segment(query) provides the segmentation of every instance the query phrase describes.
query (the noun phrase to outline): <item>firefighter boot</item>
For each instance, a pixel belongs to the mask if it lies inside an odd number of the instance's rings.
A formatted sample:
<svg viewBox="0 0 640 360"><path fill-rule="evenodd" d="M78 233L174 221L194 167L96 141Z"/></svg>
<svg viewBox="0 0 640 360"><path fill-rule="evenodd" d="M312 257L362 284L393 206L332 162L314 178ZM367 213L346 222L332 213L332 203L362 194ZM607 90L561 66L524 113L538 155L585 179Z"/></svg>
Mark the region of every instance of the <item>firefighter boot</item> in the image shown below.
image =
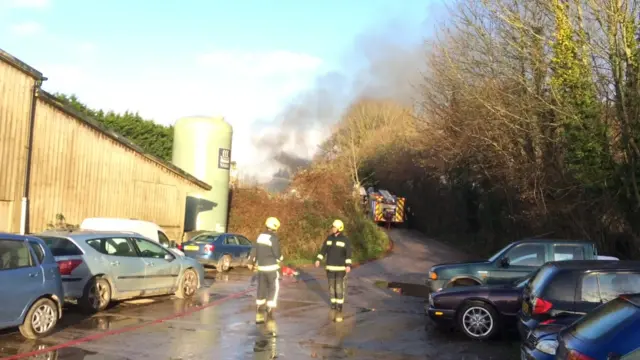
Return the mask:
<svg viewBox="0 0 640 360"><path fill-rule="evenodd" d="M266 312L266 316L268 320L274 320L274 308L270 307L268 307Z"/></svg>
<svg viewBox="0 0 640 360"><path fill-rule="evenodd" d="M257 306L256 309L256 324L263 324L265 321L264 310L262 306Z"/></svg>

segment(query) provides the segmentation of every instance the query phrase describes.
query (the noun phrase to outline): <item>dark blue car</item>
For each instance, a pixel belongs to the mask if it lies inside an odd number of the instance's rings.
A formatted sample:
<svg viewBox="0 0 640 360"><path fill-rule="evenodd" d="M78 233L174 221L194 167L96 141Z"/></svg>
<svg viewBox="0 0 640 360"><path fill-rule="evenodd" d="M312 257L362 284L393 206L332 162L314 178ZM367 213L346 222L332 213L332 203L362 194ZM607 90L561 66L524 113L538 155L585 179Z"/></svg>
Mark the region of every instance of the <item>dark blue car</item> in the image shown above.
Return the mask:
<svg viewBox="0 0 640 360"><path fill-rule="evenodd" d="M220 272L226 272L232 267L248 266L251 250L253 245L246 237L237 234L207 232L198 235L177 247L184 252L186 256L195 259L202 264L213 266Z"/></svg>
<svg viewBox="0 0 640 360"><path fill-rule="evenodd" d="M58 266L50 250L40 238L0 233L0 297L0 329L18 327L23 336L32 339L44 337L52 333L62 314L62 304L64 297L62 282Z"/></svg>
<svg viewBox="0 0 640 360"><path fill-rule="evenodd" d="M640 358L640 294L621 296L607 303L602 305L561 331L557 337L557 348L556 359L567 360L565 359L597 360L601 359L614 360L636 359Z"/></svg>

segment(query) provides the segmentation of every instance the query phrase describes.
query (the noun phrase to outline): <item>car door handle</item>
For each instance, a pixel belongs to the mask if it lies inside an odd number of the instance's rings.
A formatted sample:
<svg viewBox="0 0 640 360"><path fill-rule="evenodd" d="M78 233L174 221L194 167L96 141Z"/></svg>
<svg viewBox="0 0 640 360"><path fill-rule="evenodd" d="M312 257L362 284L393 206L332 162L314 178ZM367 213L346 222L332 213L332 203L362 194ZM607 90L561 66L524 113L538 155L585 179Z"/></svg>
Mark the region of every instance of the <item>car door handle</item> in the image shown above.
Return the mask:
<svg viewBox="0 0 640 360"><path fill-rule="evenodd" d="M113 261L109 263L113 266L118 266L120 264L119 261Z"/></svg>

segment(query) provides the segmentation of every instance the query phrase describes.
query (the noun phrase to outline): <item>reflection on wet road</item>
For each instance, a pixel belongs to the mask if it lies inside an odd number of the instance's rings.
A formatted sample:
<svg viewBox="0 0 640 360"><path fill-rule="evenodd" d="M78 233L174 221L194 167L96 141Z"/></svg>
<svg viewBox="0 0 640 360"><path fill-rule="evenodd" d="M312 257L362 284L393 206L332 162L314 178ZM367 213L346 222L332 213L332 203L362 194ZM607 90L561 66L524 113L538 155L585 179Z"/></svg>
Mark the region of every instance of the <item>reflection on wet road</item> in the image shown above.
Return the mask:
<svg viewBox="0 0 640 360"><path fill-rule="evenodd" d="M493 359L498 360L519 358L515 341L499 341L487 343L469 342L457 333L436 331L422 314L423 298L402 295L379 285L379 281L422 283L428 267L435 261L446 261L454 257L436 243L419 239L413 234L393 229L391 235L396 243L394 254L383 260L367 264L349 274L347 301L342 322L334 322L336 314L329 310L325 274L317 269L301 269L301 281L283 279L275 320L257 326L254 322L255 291L251 286L251 273L245 269L234 269L225 274L208 273L206 285L193 300L182 300L168 296L122 302L102 313L85 319L72 305L65 309L64 317L57 332L45 340L35 342L23 340L15 331L0 332L0 358L80 360L89 359L271 359L276 357L286 359L440 359Z"/></svg>

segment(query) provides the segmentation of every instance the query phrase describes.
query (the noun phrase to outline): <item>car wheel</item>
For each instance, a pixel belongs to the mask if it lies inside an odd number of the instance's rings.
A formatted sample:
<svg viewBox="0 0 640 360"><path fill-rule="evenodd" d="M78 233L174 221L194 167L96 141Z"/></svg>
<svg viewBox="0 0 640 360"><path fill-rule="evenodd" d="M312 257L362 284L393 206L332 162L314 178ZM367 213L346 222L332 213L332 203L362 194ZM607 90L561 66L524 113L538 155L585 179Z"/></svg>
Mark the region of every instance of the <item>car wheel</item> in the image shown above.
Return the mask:
<svg viewBox="0 0 640 360"><path fill-rule="evenodd" d="M228 272L231 266L231 257L228 255L224 255L219 261L217 268L218 271L221 272Z"/></svg>
<svg viewBox="0 0 640 360"><path fill-rule="evenodd" d="M105 310L111 302L112 297L112 293L110 285L107 279L98 277L95 277L89 281L85 287L82 298L79 300L79 304L83 311L87 313L96 313Z"/></svg>
<svg viewBox="0 0 640 360"><path fill-rule="evenodd" d="M194 296L197 290L198 286L198 276L196 272L192 269L187 269L184 273L180 282L178 289L175 294L178 298L182 299L189 298Z"/></svg>
<svg viewBox="0 0 640 360"><path fill-rule="evenodd" d="M19 330L24 337L30 339L36 339L45 337L52 333L57 323L59 316L57 304L53 300L46 298L42 298L34 303L26 314L23 324L19 326Z"/></svg>
<svg viewBox="0 0 640 360"><path fill-rule="evenodd" d="M499 330L499 317L494 307L484 302L478 301L472 301L464 304L457 312L457 318L458 326L463 333L468 337L475 340L487 340L495 336Z"/></svg>

